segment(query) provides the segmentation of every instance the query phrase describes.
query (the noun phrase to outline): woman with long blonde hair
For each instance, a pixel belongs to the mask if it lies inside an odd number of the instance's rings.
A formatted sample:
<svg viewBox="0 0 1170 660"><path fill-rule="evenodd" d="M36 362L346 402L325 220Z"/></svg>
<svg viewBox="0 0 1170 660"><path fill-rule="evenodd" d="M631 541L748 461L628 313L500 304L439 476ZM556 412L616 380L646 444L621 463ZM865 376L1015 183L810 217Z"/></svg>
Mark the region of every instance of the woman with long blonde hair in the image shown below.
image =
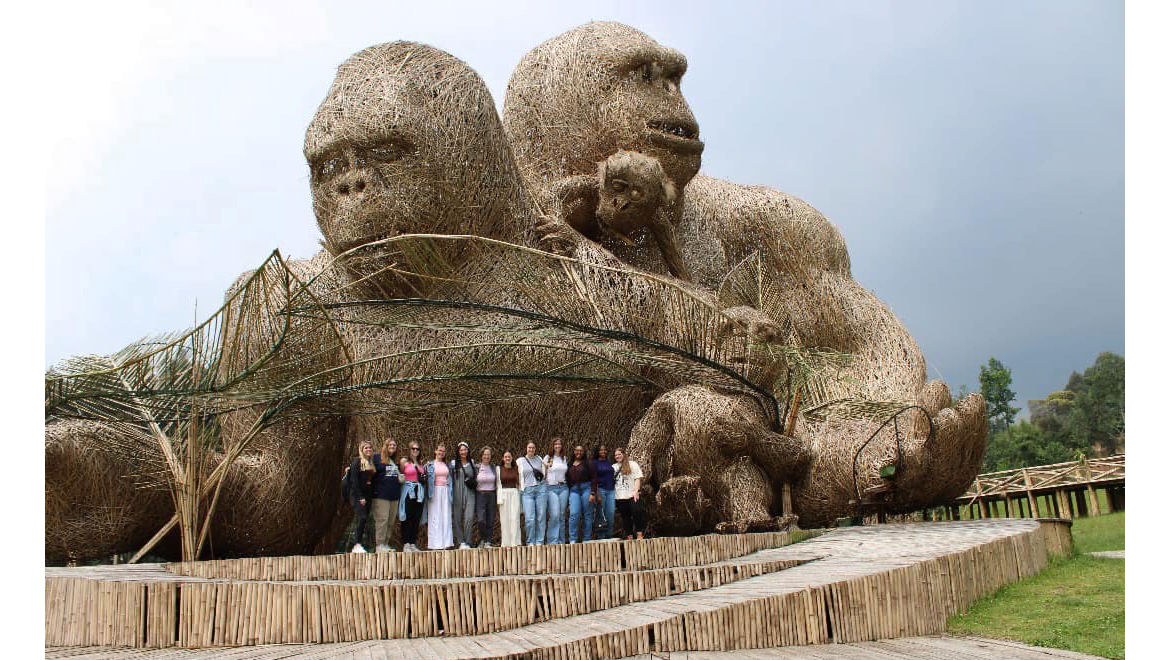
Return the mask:
<svg viewBox="0 0 1170 660"><path fill-rule="evenodd" d="M389 552L394 549L389 545L393 522L392 513L396 518L401 489L400 474L397 463L397 445L394 439L387 437L383 442L380 452L374 454L373 461L376 469L371 514L374 521L375 532L376 552L381 553Z"/></svg>
<svg viewBox="0 0 1170 660"><path fill-rule="evenodd" d="M361 441L358 446L358 455L350 466L347 474L349 499L355 515L355 525L353 535L353 553L366 553L362 544L371 503L374 493L373 483L376 472L373 460L373 445L368 441Z"/></svg>

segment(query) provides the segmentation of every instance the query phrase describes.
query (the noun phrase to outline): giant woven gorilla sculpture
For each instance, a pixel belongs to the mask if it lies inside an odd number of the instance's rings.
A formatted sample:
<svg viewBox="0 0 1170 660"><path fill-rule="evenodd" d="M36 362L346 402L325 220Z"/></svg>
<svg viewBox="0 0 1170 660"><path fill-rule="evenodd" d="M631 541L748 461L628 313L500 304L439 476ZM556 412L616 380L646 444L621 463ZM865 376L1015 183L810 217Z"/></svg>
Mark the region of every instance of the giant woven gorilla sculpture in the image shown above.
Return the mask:
<svg viewBox="0 0 1170 660"><path fill-rule="evenodd" d="M858 357L831 395L920 404L932 417L935 436L929 439L927 420L919 415L900 451L903 458L890 505L893 509L912 510L959 496L978 472L986 442L988 416L981 396L973 394L951 407L949 390L942 382L926 382L925 362L917 345L890 310L851 278L848 253L839 231L811 206L785 193L759 186L744 186L698 174L703 147L697 124L679 87L687 64L682 54L623 24L602 22L586 24L542 43L522 59L510 80L503 113L504 125L522 171L533 190L555 188L561 181L588 173L617 150L640 151L659 160L682 196L674 220L687 266L698 283L717 291L730 271L755 252L765 255L774 304L767 310L803 346L832 348ZM813 457L809 471L794 485L795 505L803 524L823 524L846 513L858 487L874 482L878 466L892 462L899 448L884 434L862 452L857 479L853 459L875 426L864 422L811 422L801 418L796 435L809 444ZM602 235L595 240L627 264L665 274L668 266L647 237L633 245ZM642 462L663 450L662 433L634 434L630 452ZM683 422L696 411L672 411L651 417ZM654 474L650 480L664 486L672 475Z"/></svg>
<svg viewBox="0 0 1170 660"><path fill-rule="evenodd" d="M326 303L426 296L459 298L470 293L449 280L436 286L401 273L403 256L381 240L407 233L469 234L533 246L536 226L544 219L525 189L488 90L472 69L447 53L416 43L396 42L366 49L345 61L304 138L315 212L327 249L312 259L292 264L300 280L311 281L315 297ZM467 440L517 450L532 439L543 447L556 434L575 442L623 444L652 401L685 396L708 403L707 424L691 435L677 430L675 445L710 449L710 428L736 429L718 436L723 444L712 459L728 469L712 471L703 513L696 517L704 528L728 520L767 520L774 508L772 486L761 465L789 479L805 471L810 453L796 442L768 430L759 410L730 395L679 382L676 393L625 389L595 391L488 405L471 414L436 412L409 419L381 415L326 419L300 417L264 432L234 465L226 481L212 529L216 554L283 554L312 551L338 508L334 482L345 462L346 448L360 439L397 438L400 446L418 440L426 456L437 442ZM87 489L47 479L46 547L48 559L93 557L136 549L165 507L164 483L152 484L158 496L147 502L119 501L120 519L95 552L82 534L59 540L63 513L92 493ZM546 303L551 306L575 297L583 314L604 306L634 314L647 335L670 330L653 301L640 296L637 276L606 250L585 248L582 259L625 269L606 271L606 284L580 292L567 282L548 282ZM357 361L452 341L452 335L342 322L341 328ZM55 426L45 434L54 462L83 465L86 452L100 449L100 437ZM508 297L509 282L496 272L497 264L467 258L470 252L453 247L441 260L466 282L494 283L497 298ZM728 310L729 326L767 336L770 322L756 311L742 306ZM120 469L106 472L142 476L144 467L137 456L110 456ZM238 433L250 425L249 413L240 412L224 419L223 433ZM751 499L729 497L735 484L750 484ZM435 370L451 368L447 363L435 362ZM695 289L695 297L712 297Z"/></svg>

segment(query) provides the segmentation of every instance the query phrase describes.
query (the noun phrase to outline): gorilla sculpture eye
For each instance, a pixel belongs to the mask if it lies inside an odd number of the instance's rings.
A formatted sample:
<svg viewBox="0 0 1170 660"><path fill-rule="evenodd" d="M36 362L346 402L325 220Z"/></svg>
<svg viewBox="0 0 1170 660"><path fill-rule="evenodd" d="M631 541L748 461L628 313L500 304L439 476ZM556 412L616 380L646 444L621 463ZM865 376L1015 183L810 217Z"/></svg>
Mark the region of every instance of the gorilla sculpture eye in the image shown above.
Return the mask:
<svg viewBox="0 0 1170 660"><path fill-rule="evenodd" d="M647 62L640 67L640 71L642 78L644 82L649 82L653 79L654 75L654 66L652 62Z"/></svg>
<svg viewBox="0 0 1170 660"><path fill-rule="evenodd" d="M412 147L407 143L403 143L388 141L371 146L368 150L368 154L372 160L387 163L399 160L407 154L412 151Z"/></svg>
<svg viewBox="0 0 1170 660"><path fill-rule="evenodd" d="M315 169L318 178L325 180L329 179L341 172L345 166L345 160L340 156L331 156L318 163Z"/></svg>
<svg viewBox="0 0 1170 660"><path fill-rule="evenodd" d="M619 179L612 180L610 185L611 189L618 193L626 191L627 184L623 181Z"/></svg>

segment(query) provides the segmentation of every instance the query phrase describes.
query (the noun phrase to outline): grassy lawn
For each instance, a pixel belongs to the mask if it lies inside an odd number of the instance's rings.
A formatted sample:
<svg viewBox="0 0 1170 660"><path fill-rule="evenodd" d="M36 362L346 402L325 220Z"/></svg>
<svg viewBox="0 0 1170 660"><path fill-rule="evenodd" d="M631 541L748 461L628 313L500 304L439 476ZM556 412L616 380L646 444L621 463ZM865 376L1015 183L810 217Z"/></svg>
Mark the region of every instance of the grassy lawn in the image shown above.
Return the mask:
<svg viewBox="0 0 1170 660"><path fill-rule="evenodd" d="M968 613L952 617L948 623L948 632L1012 640L1040 646L1070 650L1112 658L1124 658L1124 560L1097 559L1081 553L1093 551L1124 549L1124 512L1092 518L1077 518L1073 524L1074 556L1066 560L1056 560L1040 574L1001 589L994 594L977 602Z"/></svg>

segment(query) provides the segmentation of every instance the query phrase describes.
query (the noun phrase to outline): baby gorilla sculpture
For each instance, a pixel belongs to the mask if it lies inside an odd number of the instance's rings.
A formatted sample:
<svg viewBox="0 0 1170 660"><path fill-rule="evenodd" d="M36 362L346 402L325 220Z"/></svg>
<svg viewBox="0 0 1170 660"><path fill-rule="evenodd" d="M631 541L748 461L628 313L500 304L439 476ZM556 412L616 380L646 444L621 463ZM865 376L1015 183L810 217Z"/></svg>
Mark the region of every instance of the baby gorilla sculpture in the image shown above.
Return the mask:
<svg viewBox="0 0 1170 660"><path fill-rule="evenodd" d="M560 208L560 213L537 224L537 232L542 235L542 242L562 254L576 255L575 245L579 245L578 234L599 241L604 237L612 237L631 247L647 237L637 233L647 228L661 253L671 274L685 281L691 281L691 274L682 259L681 250L671 219L675 215L676 189L657 159L642 153L622 150L598 164L597 176L581 175L559 180L552 185L551 192Z"/></svg>
<svg viewBox="0 0 1170 660"><path fill-rule="evenodd" d="M905 457L891 505L894 510L913 510L960 495L977 473L986 440L986 410L981 397L973 394L951 409L949 391L943 383L926 384L925 363L918 347L889 309L851 278L847 251L838 231L812 207L781 192L697 176L704 144L679 85L686 68L686 58L631 27L615 23L589 23L544 42L521 59L510 80L504 110L504 125L523 171L532 188L553 186L559 180L589 172L593 164L622 149L641 151L661 161L672 182L682 193L680 216L673 220L685 261L696 282L717 291L730 271L754 253L765 253L775 269L767 275L780 300L770 313L790 321L796 338L805 346L821 346L856 355L856 361L830 395L922 404L932 417L936 436L928 442L925 420L915 422L915 437L903 447ZM796 508L804 524L821 524L848 513L855 492L853 460L874 426L865 422L811 422L800 418L795 429L813 451L813 466L794 486ZM603 242L616 256L643 269L662 273L669 269L658 253ZM876 468L897 452L892 442L874 442L862 454L862 483L876 476ZM653 434L631 438L631 455L644 460L662 447ZM703 475L712 466L704 462L674 468L673 475ZM687 410L680 400L670 414L676 420L705 414L701 406ZM671 475L657 474L654 479L669 496L694 484L665 487ZM672 437L670 444L693 441Z"/></svg>

